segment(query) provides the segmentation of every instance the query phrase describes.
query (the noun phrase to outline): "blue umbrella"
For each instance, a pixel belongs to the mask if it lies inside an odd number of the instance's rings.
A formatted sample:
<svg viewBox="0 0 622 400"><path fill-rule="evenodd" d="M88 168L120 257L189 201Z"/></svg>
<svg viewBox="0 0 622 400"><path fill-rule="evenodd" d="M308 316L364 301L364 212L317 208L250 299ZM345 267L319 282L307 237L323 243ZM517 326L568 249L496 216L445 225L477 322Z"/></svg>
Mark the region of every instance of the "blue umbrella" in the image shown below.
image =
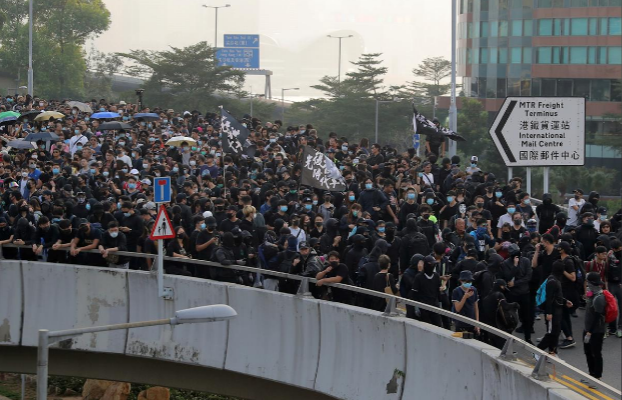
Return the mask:
<svg viewBox="0 0 622 400"><path fill-rule="evenodd" d="M160 119L160 116L156 113L138 113L133 115L134 119L143 119L148 121L152 121Z"/></svg>
<svg viewBox="0 0 622 400"><path fill-rule="evenodd" d="M8 116L0 119L0 124L15 124L17 117L13 116Z"/></svg>
<svg viewBox="0 0 622 400"><path fill-rule="evenodd" d="M90 118L97 119L102 119L117 118L121 116L117 113L111 112L100 112L91 115Z"/></svg>

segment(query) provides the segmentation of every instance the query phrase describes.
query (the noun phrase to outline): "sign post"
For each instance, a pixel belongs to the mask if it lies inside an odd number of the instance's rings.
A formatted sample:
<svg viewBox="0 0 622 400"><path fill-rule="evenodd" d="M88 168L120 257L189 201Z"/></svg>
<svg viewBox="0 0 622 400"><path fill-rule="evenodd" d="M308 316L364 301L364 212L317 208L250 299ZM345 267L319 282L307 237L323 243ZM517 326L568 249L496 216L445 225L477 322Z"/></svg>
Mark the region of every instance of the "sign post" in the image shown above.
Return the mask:
<svg viewBox="0 0 622 400"><path fill-rule="evenodd" d="M174 238L175 234L172 223L166 211L165 205L161 204L159 210L156 220L150 235L150 239L157 242L157 250L158 254L156 259L156 263L158 287L158 291L159 297L162 297L170 300L171 296L170 290L166 292L163 283L163 259L164 255L163 248L163 243L164 239Z"/></svg>
<svg viewBox="0 0 622 400"><path fill-rule="evenodd" d="M224 47L217 50L216 55L219 66L230 66L239 69L259 69L260 65L260 39L259 35L253 34L226 34L224 37Z"/></svg>
<svg viewBox="0 0 622 400"><path fill-rule="evenodd" d="M548 193L548 174L550 166L583 166L585 162L585 97L507 97L500 110L489 132L508 169L508 177L512 176L511 167L544 167L544 191ZM531 182L530 168L527 173L528 186Z"/></svg>

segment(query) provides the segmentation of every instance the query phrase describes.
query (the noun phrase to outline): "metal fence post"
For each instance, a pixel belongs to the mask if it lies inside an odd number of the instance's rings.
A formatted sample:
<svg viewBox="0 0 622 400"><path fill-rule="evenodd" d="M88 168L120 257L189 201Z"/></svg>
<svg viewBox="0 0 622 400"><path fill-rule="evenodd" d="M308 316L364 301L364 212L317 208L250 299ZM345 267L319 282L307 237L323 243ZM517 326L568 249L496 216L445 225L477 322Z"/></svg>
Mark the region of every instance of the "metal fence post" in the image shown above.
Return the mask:
<svg viewBox="0 0 622 400"><path fill-rule="evenodd" d="M513 351L513 346L514 340L512 339L507 339L503 347L499 356L502 359L509 361L514 361L517 359L516 355Z"/></svg>
<svg viewBox="0 0 622 400"><path fill-rule="evenodd" d="M300 282L300 284L298 290L296 294L297 297L308 297L312 298L313 297L309 289L309 279L308 277L304 277Z"/></svg>
<svg viewBox="0 0 622 400"><path fill-rule="evenodd" d="M396 311L396 301L395 297L391 297L388 302L386 307L385 310L382 315L384 316L393 317L399 315Z"/></svg>
<svg viewBox="0 0 622 400"><path fill-rule="evenodd" d="M539 380L547 380L549 379L548 374L546 370L546 363L548 359L548 356L544 355L542 355L538 360L531 374L532 378Z"/></svg>

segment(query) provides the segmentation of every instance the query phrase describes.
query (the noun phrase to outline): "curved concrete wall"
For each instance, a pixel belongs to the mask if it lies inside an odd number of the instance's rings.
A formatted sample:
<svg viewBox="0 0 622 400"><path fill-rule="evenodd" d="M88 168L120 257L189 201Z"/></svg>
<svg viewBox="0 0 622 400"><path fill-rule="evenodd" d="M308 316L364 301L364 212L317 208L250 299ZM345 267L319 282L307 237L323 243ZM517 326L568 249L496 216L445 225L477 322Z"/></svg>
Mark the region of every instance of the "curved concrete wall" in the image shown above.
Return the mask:
<svg viewBox="0 0 622 400"><path fill-rule="evenodd" d="M32 358L38 329L56 330L172 317L175 310L209 304L222 303L231 305L239 314L236 319L226 322L154 327L85 335L61 346L64 350L53 351L50 363L52 370L60 355L74 355L73 364L90 351L94 360L127 360L128 365L141 365L124 373L123 380L157 384L156 379L146 378L144 369L153 368L153 377L162 376L163 370L196 371L198 367L207 381L228 372L235 382L256 387L241 388L229 385L196 385L186 379L176 380L167 373L166 384L173 386L205 390L255 399L332 398L360 400L427 398L432 399L575 399L575 395L558 384L536 381L529 377L530 369L498 360L498 350L479 342L453 338L451 332L403 318L389 318L373 311L230 284L165 275L165 286L174 288L174 300L158 299L155 275L142 272L29 262L2 261L0 265L0 370L13 368L2 363L2 356L15 359L21 354ZM99 377L95 367L82 361L80 376ZM28 366L14 367L14 372L34 371ZM257 382L266 382L272 385L267 389Z"/></svg>

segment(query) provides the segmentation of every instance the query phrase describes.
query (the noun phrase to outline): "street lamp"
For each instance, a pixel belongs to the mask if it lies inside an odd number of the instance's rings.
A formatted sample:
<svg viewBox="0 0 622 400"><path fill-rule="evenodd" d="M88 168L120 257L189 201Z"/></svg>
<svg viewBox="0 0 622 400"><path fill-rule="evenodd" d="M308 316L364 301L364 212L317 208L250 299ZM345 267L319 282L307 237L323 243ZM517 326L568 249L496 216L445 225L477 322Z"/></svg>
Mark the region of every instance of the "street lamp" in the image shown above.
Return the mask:
<svg viewBox="0 0 622 400"><path fill-rule="evenodd" d="M265 97L265 94L256 94L252 93L252 87L251 89L251 93L249 94L250 102L250 112L251 118L253 115L253 99L256 98L260 98Z"/></svg>
<svg viewBox="0 0 622 400"><path fill-rule="evenodd" d="M217 39L218 19L218 9L221 8L226 8L230 7L230 3L223 6L211 6L203 4L202 7L207 8L211 8L215 10L215 22L214 43L214 48L217 49Z"/></svg>
<svg viewBox="0 0 622 400"><path fill-rule="evenodd" d="M284 95L285 91L292 90L299 90L299 88L283 88L281 89L282 93L282 118L281 118L284 125L285 106L284 108Z"/></svg>
<svg viewBox="0 0 622 400"><path fill-rule="evenodd" d="M138 88L140 89L135 89L135 92L137 96L138 100L138 106L139 112L141 112L143 108L143 97L144 89Z"/></svg>
<svg viewBox="0 0 622 400"><path fill-rule="evenodd" d="M227 305L219 304L198 307L176 311L174 317L157 320L84 328L73 329L57 331L39 330L39 334L37 364L37 400L47 400L49 346L57 342L68 339L87 333L92 333L135 328L163 325L177 325L187 323L195 323L225 321L233 318L238 315L233 308Z"/></svg>
<svg viewBox="0 0 622 400"><path fill-rule="evenodd" d="M402 100L399 98L393 98L395 99L384 101L383 101L376 99L375 102L375 143L378 143L379 117L379 104L386 103L390 103L399 102Z"/></svg>
<svg viewBox="0 0 622 400"><path fill-rule="evenodd" d="M33 54L33 0L29 0L29 58L28 63L29 61L28 72L28 95L33 96L34 75L33 74L33 62L32 58Z"/></svg>
<svg viewBox="0 0 622 400"><path fill-rule="evenodd" d="M456 96L456 13L457 11L456 0L452 0L451 33L451 88L450 97L449 120L449 128L455 132L457 131L457 119ZM457 149L457 142L450 140L449 147L449 153L450 157L456 155Z"/></svg>
<svg viewBox="0 0 622 400"><path fill-rule="evenodd" d="M340 36L327 35L328 38L332 38L337 39L339 40L339 44L338 49L339 47L338 54L338 81L340 84L341 68L341 63L342 43L342 39L350 38L354 35Z"/></svg>

